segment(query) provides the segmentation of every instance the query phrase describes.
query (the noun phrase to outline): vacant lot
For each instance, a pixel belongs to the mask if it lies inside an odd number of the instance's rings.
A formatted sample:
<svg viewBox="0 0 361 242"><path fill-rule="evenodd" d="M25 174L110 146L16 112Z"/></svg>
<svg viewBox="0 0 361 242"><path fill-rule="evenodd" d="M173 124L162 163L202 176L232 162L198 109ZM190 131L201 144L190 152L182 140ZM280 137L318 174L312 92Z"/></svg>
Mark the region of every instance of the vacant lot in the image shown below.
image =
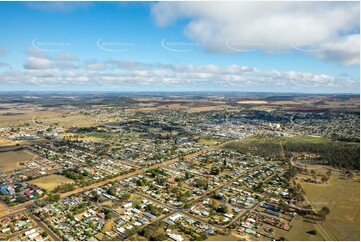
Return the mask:
<svg viewBox="0 0 361 242"><path fill-rule="evenodd" d="M219 141L212 139L200 139L198 142L199 144L203 144L209 146L215 146Z"/></svg>
<svg viewBox="0 0 361 242"><path fill-rule="evenodd" d="M315 235L310 234L309 232L315 229L314 225L313 224L308 222L304 222L304 218L298 215L297 215L291 223L292 227L290 231L285 235L286 240L297 241L323 241L323 239L319 234Z"/></svg>
<svg viewBox="0 0 361 242"><path fill-rule="evenodd" d="M332 174L330 180L325 184L318 184L303 182L299 178L298 181L306 193L305 196L311 203L315 209L319 209L323 206L328 207L331 211L324 224L326 233L330 233L339 240L358 240L360 236L360 184L355 180L359 179L352 180L340 179L342 177L340 171L332 170ZM316 170L317 173L325 174L326 168ZM299 176L300 178L304 176Z"/></svg>
<svg viewBox="0 0 361 242"><path fill-rule="evenodd" d="M58 175L53 174L51 175L42 177L29 181L30 184L33 184L40 187L41 188L43 188L49 191L53 190L56 186L60 185L63 183L74 183L74 181L66 177Z"/></svg>
<svg viewBox="0 0 361 242"><path fill-rule="evenodd" d="M6 172L14 170L19 168L23 168L25 166L20 165L19 163L24 161L28 161L32 160L34 156L24 151L9 151L5 152L0 152L0 171L2 172Z"/></svg>

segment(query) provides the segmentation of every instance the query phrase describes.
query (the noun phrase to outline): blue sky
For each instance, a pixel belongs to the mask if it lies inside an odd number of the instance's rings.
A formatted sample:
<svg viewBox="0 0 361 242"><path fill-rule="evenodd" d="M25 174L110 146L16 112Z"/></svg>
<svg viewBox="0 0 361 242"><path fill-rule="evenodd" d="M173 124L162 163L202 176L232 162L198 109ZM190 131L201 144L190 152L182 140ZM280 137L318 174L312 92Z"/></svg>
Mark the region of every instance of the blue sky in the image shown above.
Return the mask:
<svg viewBox="0 0 361 242"><path fill-rule="evenodd" d="M205 3L175 3L163 2L157 3L101 2L89 3L59 2L1 2L0 29L0 89L5 90L57 90L146 91L150 90L167 91L228 91L266 91L323 93L346 92L359 93L360 70L359 65L359 3L257 3L212 3L205 7ZM320 16L320 8L324 14Z"/></svg>

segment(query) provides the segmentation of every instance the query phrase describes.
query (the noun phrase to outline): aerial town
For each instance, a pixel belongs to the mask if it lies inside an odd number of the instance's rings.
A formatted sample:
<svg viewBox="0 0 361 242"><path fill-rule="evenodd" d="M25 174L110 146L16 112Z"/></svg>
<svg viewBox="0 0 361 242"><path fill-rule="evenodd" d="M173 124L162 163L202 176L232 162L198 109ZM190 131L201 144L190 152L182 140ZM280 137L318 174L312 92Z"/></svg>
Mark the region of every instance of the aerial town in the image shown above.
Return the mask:
<svg viewBox="0 0 361 242"><path fill-rule="evenodd" d="M138 94L129 95L111 94L86 94L50 94L46 96L31 93L24 95L2 95L0 107L0 199L0 240L84 240L172 240L177 241L214 240L356 240L359 235L359 132L360 126L359 97L354 95L280 96L257 94L166 94L162 95ZM335 223L348 225L344 230L335 230Z"/></svg>
<svg viewBox="0 0 361 242"><path fill-rule="evenodd" d="M215 0L207 1L185 0L114 0L110 1L74 0L61 1L57 0L0 1L0 241L360 241L360 1L324 1L318 0L290 1Z"/></svg>

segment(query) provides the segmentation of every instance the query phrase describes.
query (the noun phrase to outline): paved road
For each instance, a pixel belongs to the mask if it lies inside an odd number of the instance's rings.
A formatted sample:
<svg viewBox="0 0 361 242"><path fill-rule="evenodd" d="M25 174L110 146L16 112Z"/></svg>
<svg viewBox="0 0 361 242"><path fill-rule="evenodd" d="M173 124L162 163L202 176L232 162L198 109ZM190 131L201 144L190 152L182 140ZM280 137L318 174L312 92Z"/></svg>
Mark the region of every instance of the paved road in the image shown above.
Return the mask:
<svg viewBox="0 0 361 242"><path fill-rule="evenodd" d="M46 224L44 223L39 219L37 217L30 213L28 213L31 218L36 222L38 226L42 228L45 232L47 232L48 235L55 241L60 241L63 239L60 239L55 233L54 234L52 230L48 228Z"/></svg>

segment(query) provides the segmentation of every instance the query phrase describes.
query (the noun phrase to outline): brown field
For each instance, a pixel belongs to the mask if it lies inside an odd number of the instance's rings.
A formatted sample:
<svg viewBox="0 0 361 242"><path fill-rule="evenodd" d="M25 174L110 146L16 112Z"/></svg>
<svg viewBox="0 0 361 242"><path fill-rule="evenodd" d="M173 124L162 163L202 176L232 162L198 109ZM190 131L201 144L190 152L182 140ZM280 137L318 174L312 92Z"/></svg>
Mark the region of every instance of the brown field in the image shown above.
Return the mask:
<svg viewBox="0 0 361 242"><path fill-rule="evenodd" d="M0 171L3 172L8 172L19 168L23 168L25 166L20 165L19 162L32 160L34 156L24 151L8 151L6 152L0 152Z"/></svg>
<svg viewBox="0 0 361 242"><path fill-rule="evenodd" d="M271 104L276 105L301 105L302 103L295 101L290 100L286 101L275 101L271 102Z"/></svg>
<svg viewBox="0 0 361 242"><path fill-rule="evenodd" d="M209 146L213 146L217 144L218 142L217 140L207 139L201 139L197 142L200 144L203 144Z"/></svg>
<svg viewBox="0 0 361 242"><path fill-rule="evenodd" d="M208 241L236 241L237 239L237 238L231 235L212 235L214 236L210 236L207 240Z"/></svg>
<svg viewBox="0 0 361 242"><path fill-rule="evenodd" d="M85 135L80 135L73 133L65 133L61 135L62 138L66 138L71 140L75 140L75 139L83 141L99 141L104 140L103 138L91 136Z"/></svg>
<svg viewBox="0 0 361 242"><path fill-rule="evenodd" d="M289 232L285 235L286 240L297 241L323 241L323 238L319 235L313 235L306 232L308 232L315 229L314 225L312 223L304 222L304 218L298 215L297 215L291 223L292 227Z"/></svg>
<svg viewBox="0 0 361 242"><path fill-rule="evenodd" d="M13 140L0 138L0 146L11 146L16 145L16 142L14 141Z"/></svg>
<svg viewBox="0 0 361 242"><path fill-rule="evenodd" d="M52 175L42 177L29 181L30 184L33 184L40 187L41 188L43 188L49 191L53 190L56 186L60 185L63 183L74 183L74 181L66 177L59 175L52 174Z"/></svg>
<svg viewBox="0 0 361 242"><path fill-rule="evenodd" d="M249 100L247 101L239 101L236 103L241 104L268 104L268 102L263 100Z"/></svg>
<svg viewBox="0 0 361 242"><path fill-rule="evenodd" d="M305 176L303 175L299 175L298 181L306 193L306 197L315 209L319 209L324 206L328 207L331 211L323 225L316 226L323 237L330 238L335 238L338 240L359 240L360 234L360 190L359 177L355 178L355 180L349 180L341 179L341 172L337 170L332 170L332 174L330 180L325 184L318 184L302 182L300 178ZM322 167L318 166L315 172L323 174L327 171L326 167Z"/></svg>
<svg viewBox="0 0 361 242"><path fill-rule="evenodd" d="M7 215L5 213L5 212L8 208L1 200L0 202L0 217L3 216Z"/></svg>

